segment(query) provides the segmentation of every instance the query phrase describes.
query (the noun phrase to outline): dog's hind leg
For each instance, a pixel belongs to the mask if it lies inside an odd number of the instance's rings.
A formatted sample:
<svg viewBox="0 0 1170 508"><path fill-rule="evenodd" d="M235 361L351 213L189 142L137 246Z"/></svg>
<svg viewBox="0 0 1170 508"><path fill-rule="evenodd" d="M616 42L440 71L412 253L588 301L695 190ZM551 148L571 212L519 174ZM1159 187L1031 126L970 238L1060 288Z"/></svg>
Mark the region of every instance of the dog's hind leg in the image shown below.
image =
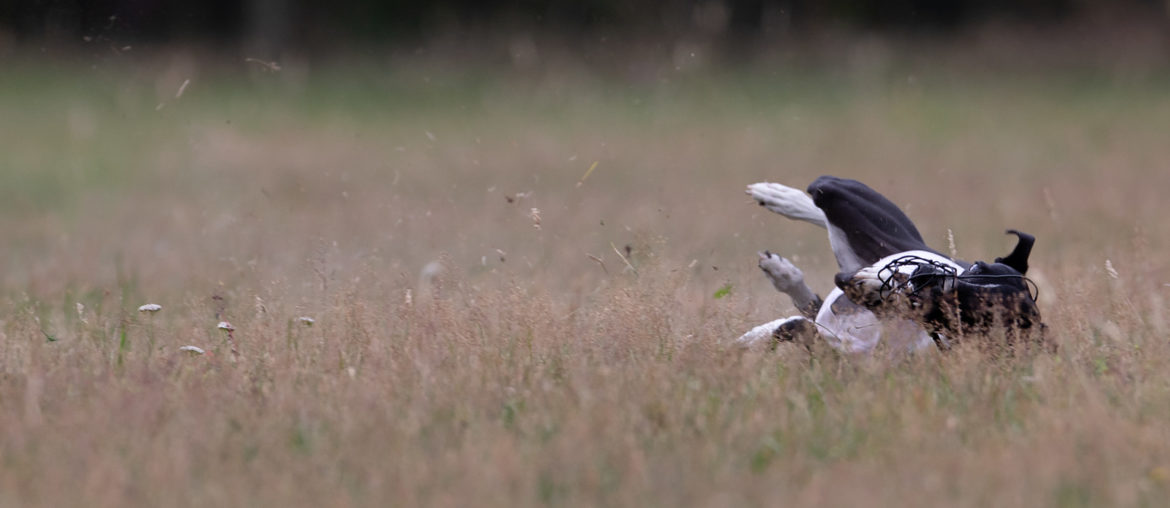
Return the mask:
<svg viewBox="0 0 1170 508"><path fill-rule="evenodd" d="M852 272L874 263L886 256L904 251L919 250L934 252L924 242L913 222L893 202L859 181L822 175L808 187L808 193L816 206L824 213L828 226L830 243L842 272Z"/></svg>
<svg viewBox="0 0 1170 508"><path fill-rule="evenodd" d="M827 228L827 222L824 211L818 208L809 195L800 190L776 183L761 182L748 185L746 193L763 206L769 210L794 220L805 221L822 228Z"/></svg>

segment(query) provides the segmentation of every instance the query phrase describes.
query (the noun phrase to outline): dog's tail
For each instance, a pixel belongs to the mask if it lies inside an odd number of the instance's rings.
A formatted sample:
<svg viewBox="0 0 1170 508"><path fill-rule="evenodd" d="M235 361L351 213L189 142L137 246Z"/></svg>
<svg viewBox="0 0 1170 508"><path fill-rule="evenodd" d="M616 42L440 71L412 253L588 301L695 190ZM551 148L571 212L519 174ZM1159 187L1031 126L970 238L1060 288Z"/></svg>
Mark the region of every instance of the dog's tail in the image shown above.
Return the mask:
<svg viewBox="0 0 1170 508"><path fill-rule="evenodd" d="M1028 267L1028 261L1035 239L1032 235L1015 230L1008 229L1005 233L1014 235L1018 237L1018 241L1016 246L1008 256L1001 258L996 258L994 262L1004 264L1016 270L1021 274L1026 274Z"/></svg>
<svg viewBox="0 0 1170 508"><path fill-rule="evenodd" d="M748 185L746 192L761 205L774 212L795 220L805 221L820 227L827 229L827 220L823 211L817 207L809 195L800 190L776 183L761 182Z"/></svg>

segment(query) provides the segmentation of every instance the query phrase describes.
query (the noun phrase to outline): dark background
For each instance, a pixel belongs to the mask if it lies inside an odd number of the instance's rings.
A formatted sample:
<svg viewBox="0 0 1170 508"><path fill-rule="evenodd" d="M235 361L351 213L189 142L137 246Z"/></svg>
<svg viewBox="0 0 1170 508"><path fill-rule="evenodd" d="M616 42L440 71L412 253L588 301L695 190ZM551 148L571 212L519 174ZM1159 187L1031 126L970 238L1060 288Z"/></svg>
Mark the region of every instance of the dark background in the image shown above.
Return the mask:
<svg viewBox="0 0 1170 508"><path fill-rule="evenodd" d="M227 48L246 48L260 56L276 56L287 51L309 52L356 44L410 45L420 43L439 34L483 34L522 31L569 40L595 37L666 38L695 33L708 37L750 43L766 37L794 37L825 30L833 30L945 36L992 23L1029 27L1044 27L1088 19L1124 16L1164 24L1168 3L1149 0L1121 0L1098 3L1074 0L751 0L632 2L621 0L442 0L427 2L380 0L4 0L0 5L0 38L11 47L38 46L67 47L97 40L112 40L120 43L201 44Z"/></svg>

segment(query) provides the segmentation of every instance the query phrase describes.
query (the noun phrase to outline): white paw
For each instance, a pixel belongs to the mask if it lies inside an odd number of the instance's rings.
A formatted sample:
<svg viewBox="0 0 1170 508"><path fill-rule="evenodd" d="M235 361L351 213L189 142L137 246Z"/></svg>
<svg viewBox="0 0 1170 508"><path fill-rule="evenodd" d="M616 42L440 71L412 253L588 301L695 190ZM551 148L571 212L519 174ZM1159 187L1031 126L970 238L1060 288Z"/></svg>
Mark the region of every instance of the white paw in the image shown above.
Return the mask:
<svg viewBox="0 0 1170 508"><path fill-rule="evenodd" d="M877 264L864 267L853 274L842 288L851 301L873 310L894 305L906 304L909 295L906 283L910 275L900 271L890 269L883 265Z"/></svg>
<svg viewBox="0 0 1170 508"><path fill-rule="evenodd" d="M816 207L811 197L800 190L776 183L763 182L748 185L746 193L761 205L776 213L783 215L795 220L802 220L823 226L826 221L823 211Z"/></svg>
<svg viewBox="0 0 1170 508"><path fill-rule="evenodd" d="M875 291L879 290L883 283L882 272L884 268L870 265L862 268L855 273L852 277L852 281L856 284L864 286L869 291Z"/></svg>
<svg viewBox="0 0 1170 508"><path fill-rule="evenodd" d="M884 282L880 275L881 268L873 266L868 266L862 268L851 275L841 288L852 302L872 309L881 303L885 294L883 294Z"/></svg>
<svg viewBox="0 0 1170 508"><path fill-rule="evenodd" d="M758 253L759 257L758 266L777 289L786 294L804 285L803 272L784 257L766 250Z"/></svg>

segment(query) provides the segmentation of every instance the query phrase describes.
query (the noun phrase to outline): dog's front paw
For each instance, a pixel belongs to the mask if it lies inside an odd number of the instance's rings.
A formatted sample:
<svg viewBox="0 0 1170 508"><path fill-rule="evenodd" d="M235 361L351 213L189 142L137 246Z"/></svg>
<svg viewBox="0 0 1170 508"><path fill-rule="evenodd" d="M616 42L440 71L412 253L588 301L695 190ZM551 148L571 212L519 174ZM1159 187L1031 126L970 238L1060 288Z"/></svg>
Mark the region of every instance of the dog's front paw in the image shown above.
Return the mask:
<svg viewBox="0 0 1170 508"><path fill-rule="evenodd" d="M896 271L892 271L876 266L868 266L851 273L842 272L837 274L834 279L835 285L844 292L848 299L875 312L899 303L903 303L907 296L904 291L908 278L906 274Z"/></svg>
<svg viewBox="0 0 1170 508"><path fill-rule="evenodd" d="M759 253L759 260L758 265L777 290L786 293L790 293L804 284L803 273L788 260L779 255L766 250Z"/></svg>
<svg viewBox="0 0 1170 508"><path fill-rule="evenodd" d="M868 266L851 273L842 272L836 275L834 279L835 285L843 291L849 300L872 310L881 305L886 296L885 291L885 283L879 275L880 270L872 266Z"/></svg>

